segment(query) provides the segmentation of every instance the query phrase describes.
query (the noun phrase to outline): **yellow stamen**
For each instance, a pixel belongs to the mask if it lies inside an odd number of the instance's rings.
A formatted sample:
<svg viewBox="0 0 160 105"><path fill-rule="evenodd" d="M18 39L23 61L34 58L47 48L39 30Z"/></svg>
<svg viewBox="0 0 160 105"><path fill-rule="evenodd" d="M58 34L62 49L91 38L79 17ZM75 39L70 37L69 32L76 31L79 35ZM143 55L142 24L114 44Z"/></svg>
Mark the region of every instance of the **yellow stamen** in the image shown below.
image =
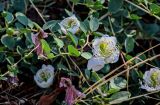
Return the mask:
<svg viewBox="0 0 160 105"><path fill-rule="evenodd" d="M157 87L155 86L160 84L158 81L158 77L160 73L160 72L153 72L151 76L151 82L154 87Z"/></svg>
<svg viewBox="0 0 160 105"><path fill-rule="evenodd" d="M99 46L101 55L107 57L111 55L113 51L113 49L109 48L109 47L108 43L106 43L102 42L102 44L101 42Z"/></svg>

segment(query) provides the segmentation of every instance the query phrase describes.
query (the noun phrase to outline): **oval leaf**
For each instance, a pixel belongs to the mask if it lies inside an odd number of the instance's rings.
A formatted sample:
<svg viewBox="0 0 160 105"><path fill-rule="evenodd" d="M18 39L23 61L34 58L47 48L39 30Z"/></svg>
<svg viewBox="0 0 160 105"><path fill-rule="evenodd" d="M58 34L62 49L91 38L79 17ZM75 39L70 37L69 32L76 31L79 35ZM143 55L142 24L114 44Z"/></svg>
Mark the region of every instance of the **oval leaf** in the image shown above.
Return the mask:
<svg viewBox="0 0 160 105"><path fill-rule="evenodd" d="M72 45L68 45L68 51L70 55L77 56L77 57L80 56L80 52Z"/></svg>
<svg viewBox="0 0 160 105"><path fill-rule="evenodd" d="M132 52L134 48L134 44L135 40L131 37L127 37L125 41L125 49L127 53Z"/></svg>

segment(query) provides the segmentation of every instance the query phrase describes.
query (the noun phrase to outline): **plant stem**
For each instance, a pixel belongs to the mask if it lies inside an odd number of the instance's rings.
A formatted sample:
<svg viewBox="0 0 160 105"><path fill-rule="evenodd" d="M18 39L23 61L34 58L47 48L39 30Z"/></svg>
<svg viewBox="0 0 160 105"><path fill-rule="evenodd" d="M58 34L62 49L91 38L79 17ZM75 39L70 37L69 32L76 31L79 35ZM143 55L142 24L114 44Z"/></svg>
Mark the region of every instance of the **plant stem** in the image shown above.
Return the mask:
<svg viewBox="0 0 160 105"><path fill-rule="evenodd" d="M95 83L83 92L84 94L91 90L93 89L91 88L93 88L97 85L103 81L105 81L105 78L116 72L118 70L130 62L134 60L138 57L151 50L159 46L160 44L158 44L148 49L134 57L126 62L115 69L114 70L110 70L112 71L106 75ZM79 97L74 101L76 102L78 98L81 98Z"/></svg>
<svg viewBox="0 0 160 105"><path fill-rule="evenodd" d="M108 82L112 79L119 76L128 71L131 70L136 67L146 62L151 61L158 57L160 57L160 54L159 54L157 55L156 55L152 57L140 62L133 66L125 70L124 70L121 72L113 76L106 80L102 81L103 82L99 84L93 88L88 92L85 94L87 95L93 91L98 87L103 85Z"/></svg>
<svg viewBox="0 0 160 105"><path fill-rule="evenodd" d="M137 5L130 1L126 0L124 1L139 9L146 13L148 13L148 14L153 16L160 21L160 17L151 13L152 12L148 11L145 9Z"/></svg>

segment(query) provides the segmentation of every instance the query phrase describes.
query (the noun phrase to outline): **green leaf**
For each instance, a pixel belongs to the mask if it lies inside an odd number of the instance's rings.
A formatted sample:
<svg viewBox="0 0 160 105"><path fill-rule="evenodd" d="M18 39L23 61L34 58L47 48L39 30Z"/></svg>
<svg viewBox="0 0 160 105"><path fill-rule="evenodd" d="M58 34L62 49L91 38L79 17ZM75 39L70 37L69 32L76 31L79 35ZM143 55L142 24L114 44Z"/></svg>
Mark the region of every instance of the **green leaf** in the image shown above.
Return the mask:
<svg viewBox="0 0 160 105"><path fill-rule="evenodd" d="M104 0L96 0L102 4L106 1Z"/></svg>
<svg viewBox="0 0 160 105"><path fill-rule="evenodd" d="M86 69L85 70L85 74L88 80L90 78L91 72L90 70Z"/></svg>
<svg viewBox="0 0 160 105"><path fill-rule="evenodd" d="M45 30L53 27L59 22L56 20L53 20L49 21L43 25L43 29Z"/></svg>
<svg viewBox="0 0 160 105"><path fill-rule="evenodd" d="M123 0L110 0L109 4L108 9L109 12L114 13L118 12L121 8L123 4Z"/></svg>
<svg viewBox="0 0 160 105"><path fill-rule="evenodd" d="M8 78L1 75L0 76L0 80L2 80L7 81L8 79Z"/></svg>
<svg viewBox="0 0 160 105"><path fill-rule="evenodd" d="M69 11L66 9L65 8L65 12L66 12L68 16L72 16L73 14L73 13Z"/></svg>
<svg viewBox="0 0 160 105"><path fill-rule="evenodd" d="M87 59L87 60L92 58L92 54L88 52L84 52L80 54L82 55L81 56L86 59Z"/></svg>
<svg viewBox="0 0 160 105"><path fill-rule="evenodd" d="M0 62L4 62L6 59L6 54L4 52L0 52Z"/></svg>
<svg viewBox="0 0 160 105"><path fill-rule="evenodd" d="M126 91L122 91L118 92L114 94L110 97L111 99L109 103L110 104L117 104L121 103L125 100L126 100L131 96L130 92Z"/></svg>
<svg viewBox="0 0 160 105"><path fill-rule="evenodd" d="M127 53L132 52L134 48L134 44L135 42L134 38L130 37L127 37L125 41L125 49Z"/></svg>
<svg viewBox="0 0 160 105"><path fill-rule="evenodd" d="M5 59L7 60L9 64L13 65L14 63L14 58L10 56Z"/></svg>
<svg viewBox="0 0 160 105"><path fill-rule="evenodd" d="M154 23L152 24L144 24L143 29L144 32L147 33L147 34L149 37L154 35L159 32L160 28L158 24Z"/></svg>
<svg viewBox="0 0 160 105"><path fill-rule="evenodd" d="M0 1L0 11L1 13L4 9L4 3L3 5Z"/></svg>
<svg viewBox="0 0 160 105"><path fill-rule="evenodd" d="M98 29L99 25L99 20L97 18L93 17L93 19L92 17L89 23L89 24L91 31L96 31Z"/></svg>
<svg viewBox="0 0 160 105"><path fill-rule="evenodd" d="M57 69L60 70L68 71L68 68L64 65L60 63L57 65Z"/></svg>
<svg viewBox="0 0 160 105"><path fill-rule="evenodd" d="M49 53L48 55L47 53L47 58L50 59L54 58L55 57L53 53Z"/></svg>
<svg viewBox="0 0 160 105"><path fill-rule="evenodd" d="M96 72L92 71L91 80L94 82L98 82L96 81L100 80L100 77Z"/></svg>
<svg viewBox="0 0 160 105"><path fill-rule="evenodd" d="M18 54L21 55L23 55L24 51L24 49L23 49L19 46L17 46L17 50L16 48Z"/></svg>
<svg viewBox="0 0 160 105"><path fill-rule="evenodd" d="M105 65L101 70L101 72L105 73L105 74L109 72L110 70L110 65L109 64L105 64Z"/></svg>
<svg viewBox="0 0 160 105"><path fill-rule="evenodd" d="M119 89L113 88L112 88L108 90L107 93L109 95L110 95L119 91Z"/></svg>
<svg viewBox="0 0 160 105"><path fill-rule="evenodd" d="M136 64L140 62L145 60L147 58L145 54L140 55L139 57L136 57L140 59L135 59L135 62ZM140 67L144 65L145 64L141 64L141 65L138 66ZM139 52L137 55L136 53L136 56L140 54Z"/></svg>
<svg viewBox="0 0 160 105"><path fill-rule="evenodd" d="M139 16L135 14L131 14L130 17L130 19L137 20L141 19L141 17L139 17Z"/></svg>
<svg viewBox="0 0 160 105"><path fill-rule="evenodd" d="M99 1L97 1L88 3L87 6L92 9L96 10L100 10L103 9L104 5L103 7L103 0Z"/></svg>
<svg viewBox="0 0 160 105"><path fill-rule="evenodd" d="M9 71L10 74L13 75L17 75L19 72L18 68L14 66L7 65L7 67Z"/></svg>
<svg viewBox="0 0 160 105"><path fill-rule="evenodd" d="M76 47L78 44L78 39L75 35L70 32L68 32L68 36L70 37L72 41L75 45Z"/></svg>
<svg viewBox="0 0 160 105"><path fill-rule="evenodd" d="M28 26L32 29L34 27L33 20L32 22L29 18L28 21Z"/></svg>
<svg viewBox="0 0 160 105"><path fill-rule="evenodd" d="M15 25L16 28L19 29L23 29L24 28L24 24L23 26L20 22L16 22Z"/></svg>
<svg viewBox="0 0 160 105"><path fill-rule="evenodd" d="M41 39L42 48L46 54L50 54L51 50L51 49L48 43L43 39Z"/></svg>
<svg viewBox="0 0 160 105"><path fill-rule="evenodd" d="M22 24L26 26L28 25L28 19L23 13L17 12L15 15L18 21Z"/></svg>
<svg viewBox="0 0 160 105"><path fill-rule="evenodd" d="M80 56L80 52L73 46L72 45L68 45L68 50L69 54L73 56L78 56L76 57Z"/></svg>
<svg viewBox="0 0 160 105"><path fill-rule="evenodd" d="M4 11L2 14L4 17L6 22L9 24L13 21L14 17L12 14L12 13Z"/></svg>
<svg viewBox="0 0 160 105"><path fill-rule="evenodd" d="M127 61L128 61L134 57L128 54L125 54L124 56ZM130 61L129 63L133 63L134 65L134 61Z"/></svg>
<svg viewBox="0 0 160 105"><path fill-rule="evenodd" d="M51 59L55 57L53 53L51 53L51 49L48 43L43 39L41 39L42 48L47 56L48 59Z"/></svg>
<svg viewBox="0 0 160 105"><path fill-rule="evenodd" d="M13 37L7 35L3 35L1 38L1 41L4 46L7 47L12 50L15 46L15 41Z"/></svg>
<svg viewBox="0 0 160 105"><path fill-rule="evenodd" d="M80 28L86 35L87 31L87 25L86 27L85 22L80 22Z"/></svg>
<svg viewBox="0 0 160 105"><path fill-rule="evenodd" d="M25 13L25 12L27 8L26 0L13 0L13 6L16 11Z"/></svg>
<svg viewBox="0 0 160 105"><path fill-rule="evenodd" d="M58 48L62 48L64 45L63 41L58 38L54 38L54 39L56 42L56 44L60 47Z"/></svg>
<svg viewBox="0 0 160 105"><path fill-rule="evenodd" d="M130 74L131 72L131 77L134 82L137 83L137 80L138 82L140 77L137 69L134 69L132 70L131 70ZM143 76L142 77L143 79Z"/></svg>
<svg viewBox="0 0 160 105"><path fill-rule="evenodd" d="M69 0L75 4L79 3L79 0Z"/></svg>
<svg viewBox="0 0 160 105"><path fill-rule="evenodd" d="M152 3L150 6L150 9L153 14L159 14L160 12L160 6L156 4Z"/></svg>
<svg viewBox="0 0 160 105"><path fill-rule="evenodd" d="M110 81L110 88L119 90L125 88L127 84L127 81L123 78L121 77L117 77L113 79Z"/></svg>

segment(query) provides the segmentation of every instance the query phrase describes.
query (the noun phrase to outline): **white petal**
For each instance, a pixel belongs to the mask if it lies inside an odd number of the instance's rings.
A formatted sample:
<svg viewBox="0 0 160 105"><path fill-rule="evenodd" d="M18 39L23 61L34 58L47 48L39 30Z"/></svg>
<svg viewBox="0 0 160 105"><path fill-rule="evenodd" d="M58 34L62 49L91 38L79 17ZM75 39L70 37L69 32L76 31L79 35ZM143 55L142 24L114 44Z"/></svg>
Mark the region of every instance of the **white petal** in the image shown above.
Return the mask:
<svg viewBox="0 0 160 105"><path fill-rule="evenodd" d="M94 39L94 40L92 44L93 49L94 48L99 45L100 41L100 40L101 39L98 38Z"/></svg>
<svg viewBox="0 0 160 105"><path fill-rule="evenodd" d="M110 37L106 35L104 35L103 37L102 35L101 41L107 42L108 43L112 45L112 46L116 46L117 42L117 41L116 37L110 36Z"/></svg>
<svg viewBox="0 0 160 105"><path fill-rule="evenodd" d="M47 88L52 84L42 81L43 82L38 81L37 77L35 76L34 75L34 79L37 85L42 88Z"/></svg>
<svg viewBox="0 0 160 105"><path fill-rule="evenodd" d="M141 83L141 88L147 90L147 91L151 91L160 90L160 86L158 83L154 88L152 85L152 81L151 77L154 72L158 73L156 72L158 72L159 73L160 71L158 68L151 68L150 70L145 72L143 76L144 84ZM157 77L157 79L158 79L158 78ZM159 75L159 74L158 74L158 75Z"/></svg>
<svg viewBox="0 0 160 105"><path fill-rule="evenodd" d="M92 50L94 56L99 57L100 56L99 47L100 40L101 39L98 38L94 39L94 40L92 44L93 49Z"/></svg>
<svg viewBox="0 0 160 105"><path fill-rule="evenodd" d="M47 67L44 63L42 66L42 69L45 69Z"/></svg>
<svg viewBox="0 0 160 105"><path fill-rule="evenodd" d="M103 68L105 64L104 59L105 58L96 58L95 57L91 58L88 62L88 65L87 66L88 70L92 69L93 71L97 71Z"/></svg>
<svg viewBox="0 0 160 105"><path fill-rule="evenodd" d="M38 71L34 77L34 79L37 85L42 88L47 88L52 85L54 77L54 67L53 67L50 65L44 65L43 63L42 68L43 69L38 70ZM50 76L48 77L47 81L44 81L41 76L42 71L43 72L49 73Z"/></svg>
<svg viewBox="0 0 160 105"><path fill-rule="evenodd" d="M49 70L54 72L54 67L52 65L48 65L46 66L47 70Z"/></svg>
<svg viewBox="0 0 160 105"><path fill-rule="evenodd" d="M116 45L117 44L117 40L116 37L111 37L107 35L102 36L101 38L97 38L93 41L92 45L93 47L92 51L94 56L99 57L103 57L101 56L105 57L105 55L102 55L100 51L99 45L101 44L99 43L103 43L102 42L107 44L109 46L105 49L108 50L112 50L110 51L114 54L111 54L108 58L107 54L105 59L106 63L113 63L117 62L119 58L119 54L120 52ZM113 51L114 50L116 51Z"/></svg>
<svg viewBox="0 0 160 105"><path fill-rule="evenodd" d="M143 76L143 79L146 84L151 84L151 71L146 71Z"/></svg>
<svg viewBox="0 0 160 105"><path fill-rule="evenodd" d="M105 62L108 63L116 63L119 59L120 52L116 47L115 52L112 52L114 53L110 56L106 58L105 57Z"/></svg>
<svg viewBox="0 0 160 105"><path fill-rule="evenodd" d="M73 27L68 29L68 31L72 33L73 34L77 33L79 29L79 25L78 27L77 25Z"/></svg>
<svg viewBox="0 0 160 105"><path fill-rule="evenodd" d="M67 34L67 31L71 32L73 34L77 33L78 29L79 31L80 23L78 19L77 19L75 15L71 15L73 16L66 18L59 23L60 26L63 33L66 34ZM65 25L67 25L70 20L74 20L76 24L68 29L66 29Z"/></svg>

